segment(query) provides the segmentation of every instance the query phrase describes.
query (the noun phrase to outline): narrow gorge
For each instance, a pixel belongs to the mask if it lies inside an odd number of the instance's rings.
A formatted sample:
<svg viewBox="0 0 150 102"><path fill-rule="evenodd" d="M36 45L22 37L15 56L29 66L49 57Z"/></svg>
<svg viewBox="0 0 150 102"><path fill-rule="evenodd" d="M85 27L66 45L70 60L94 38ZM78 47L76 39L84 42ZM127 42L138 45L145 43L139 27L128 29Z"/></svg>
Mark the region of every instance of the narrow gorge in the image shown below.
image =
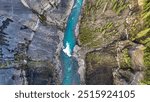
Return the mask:
<svg viewBox="0 0 150 102"><path fill-rule="evenodd" d="M5 85L135 85L150 84L150 8L150 0L0 0L0 84Z"/></svg>

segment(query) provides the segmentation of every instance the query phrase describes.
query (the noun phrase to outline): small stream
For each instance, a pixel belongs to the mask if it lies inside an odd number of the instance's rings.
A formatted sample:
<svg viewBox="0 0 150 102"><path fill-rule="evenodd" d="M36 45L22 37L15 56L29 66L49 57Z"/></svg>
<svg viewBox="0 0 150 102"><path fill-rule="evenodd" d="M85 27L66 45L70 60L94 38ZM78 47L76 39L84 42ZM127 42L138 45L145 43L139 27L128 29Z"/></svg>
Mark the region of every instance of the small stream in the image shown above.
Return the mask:
<svg viewBox="0 0 150 102"><path fill-rule="evenodd" d="M62 84L65 85L71 85L80 84L80 77L78 73L78 64L77 60L73 57L72 58L73 50L76 44L75 29L79 20L79 18L82 7L83 0L74 0L74 4L68 19L66 28L64 36L63 43L64 48L61 50L60 57L63 68L63 79Z"/></svg>

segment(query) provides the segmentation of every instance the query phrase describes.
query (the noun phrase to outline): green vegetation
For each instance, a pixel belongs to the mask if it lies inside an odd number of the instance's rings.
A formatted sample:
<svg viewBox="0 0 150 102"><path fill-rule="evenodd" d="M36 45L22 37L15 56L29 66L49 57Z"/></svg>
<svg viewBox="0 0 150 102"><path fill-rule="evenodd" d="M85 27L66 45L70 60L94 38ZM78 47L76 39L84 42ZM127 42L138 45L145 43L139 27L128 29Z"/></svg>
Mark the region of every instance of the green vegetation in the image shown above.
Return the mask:
<svg viewBox="0 0 150 102"><path fill-rule="evenodd" d="M38 15L39 18L41 22L46 22L47 18L43 15Z"/></svg>
<svg viewBox="0 0 150 102"><path fill-rule="evenodd" d="M143 81L144 83L150 85L150 45L149 43L149 48L146 48L144 56L145 67L148 69L145 71L145 77Z"/></svg>
<svg viewBox="0 0 150 102"><path fill-rule="evenodd" d="M122 56L120 60L121 62L121 68L131 68L131 59L128 52L128 49L124 49L122 52Z"/></svg>
<svg viewBox="0 0 150 102"><path fill-rule="evenodd" d="M144 63L147 69L145 72L146 72L145 74L145 78L143 82L146 84L150 84L150 2L149 0L145 0L143 7L142 18L144 22L144 23L143 27L144 26L142 31L139 32L136 38L137 38L138 41L144 45L145 45L146 48L144 52Z"/></svg>
<svg viewBox="0 0 150 102"><path fill-rule="evenodd" d="M141 10L141 13L135 16L137 17L133 20L131 25L128 25L128 29L130 34L130 40L132 41L136 41L136 42L144 45L145 46L144 53L144 64L147 69L146 71L145 69L145 78L143 82L145 83L143 84L150 84L150 1L148 0L143 0L144 4Z"/></svg>
<svg viewBox="0 0 150 102"><path fill-rule="evenodd" d="M103 42L104 44L106 39L108 40L110 39L111 41L112 37L113 36L118 34L117 31L118 24L114 24L113 22L107 22L107 23L100 27L94 28L96 29L92 28L92 29L88 27L80 27L80 32L79 37L81 44L81 45L86 46L88 46L90 48L96 48L102 45Z"/></svg>
<svg viewBox="0 0 150 102"><path fill-rule="evenodd" d="M150 33L150 28L147 28L138 33L135 39L139 39L145 36L148 36Z"/></svg>
<svg viewBox="0 0 150 102"><path fill-rule="evenodd" d="M128 3L126 3L126 0L111 0L112 4L113 4L112 7L113 11L115 11L118 16L122 11L128 7Z"/></svg>
<svg viewBox="0 0 150 102"><path fill-rule="evenodd" d="M95 16L93 15L95 15L97 11L103 7L104 3L107 2L109 0L105 0L106 1L104 2L104 0L96 0L93 2L91 0L87 0L86 3L86 4L83 16L86 17L90 16L91 18L92 14L94 18Z"/></svg>
<svg viewBox="0 0 150 102"><path fill-rule="evenodd" d="M100 55L96 53L91 53L87 54L87 61L92 62L94 62L96 65L100 63L102 59L102 57L100 57Z"/></svg>
<svg viewBox="0 0 150 102"><path fill-rule="evenodd" d="M79 38L81 42L82 45L84 45L88 43L92 40L93 40L94 36L94 35L91 29L87 27L88 28L84 27L82 28L80 28L80 33Z"/></svg>
<svg viewBox="0 0 150 102"><path fill-rule="evenodd" d="M83 16L81 20L80 32L79 35L80 45L85 47L92 48L96 48L104 46L109 43L111 43L115 38L116 40L118 36L119 38L119 34L123 32L119 30L118 29L120 25L120 22L117 22L113 19L111 17L109 21L107 17L107 15L105 15L105 11L107 11L107 10L112 13L112 15L114 14L113 12L114 9L119 15L128 5L128 3L124 0L93 0L95 1L90 0L86 0L86 3L84 9ZM110 13L110 16L108 16L109 18L111 15ZM101 20L103 21L98 21ZM113 7L113 10L112 9Z"/></svg>
<svg viewBox="0 0 150 102"><path fill-rule="evenodd" d="M115 60L115 57L109 54L105 53L94 52L92 53L87 54L86 61L90 62L92 64L93 68L99 67L99 65L102 66L108 66L113 67L117 66L117 64Z"/></svg>
<svg viewBox="0 0 150 102"><path fill-rule="evenodd" d="M105 25L100 28L97 28L93 31L96 32L105 32L105 30L109 30L107 29L112 30L113 30L114 25L113 22L107 22Z"/></svg>
<svg viewBox="0 0 150 102"><path fill-rule="evenodd" d="M44 12L43 14L39 14L37 11L33 10L31 11L36 14L41 22L44 23L45 23L47 19L45 15L44 16Z"/></svg>
<svg viewBox="0 0 150 102"><path fill-rule="evenodd" d="M143 8L142 17L145 23L145 27L150 28L150 1L148 0L143 0L145 1L144 4Z"/></svg>
<svg viewBox="0 0 150 102"><path fill-rule="evenodd" d="M125 49L121 50L119 58L120 58L120 67L129 69L132 67L131 63L131 59L128 53L128 48L129 50L131 46L134 47L134 45L140 44L144 45L145 49L144 50L144 65L146 66L147 70L145 70L145 77L144 84L150 84L150 0L142 0L145 1L145 2L138 6L139 1L135 0L130 1L124 0L94 0L92 3L92 0L87 0L87 1L81 22L80 32L79 37L80 43L82 47L95 48L99 48L109 44L112 41L123 40L119 38L121 37L116 37L121 35L121 34L126 36L127 34L129 39L122 39L124 40L128 40L133 43L133 45L125 47ZM110 61L116 61L110 57L111 55L106 54L102 55L99 51L99 53L89 53L87 56L87 61L88 61L97 67L100 65L105 64L105 66L109 66L112 62ZM130 2L130 7L129 11L127 9ZM115 51L115 47L111 48ZM122 12L126 10L128 11L126 12ZM127 12L130 12L128 16ZM122 23L122 22L127 22L123 24Z"/></svg>
<svg viewBox="0 0 150 102"><path fill-rule="evenodd" d="M139 21L139 18L136 18L131 25L128 26L128 29L130 34L130 38L128 38L132 41L134 41L136 39L137 35L138 34L139 37L141 35L139 34L138 33L141 32L142 28L143 28L141 23L137 21Z"/></svg>

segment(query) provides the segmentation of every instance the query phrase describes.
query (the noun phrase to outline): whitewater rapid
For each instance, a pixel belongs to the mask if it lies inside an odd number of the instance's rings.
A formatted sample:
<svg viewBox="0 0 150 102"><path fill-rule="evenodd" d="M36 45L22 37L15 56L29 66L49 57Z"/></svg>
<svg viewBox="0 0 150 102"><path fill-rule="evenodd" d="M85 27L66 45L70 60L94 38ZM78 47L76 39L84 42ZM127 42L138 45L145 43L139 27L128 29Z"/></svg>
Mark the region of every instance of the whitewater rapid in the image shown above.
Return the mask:
<svg viewBox="0 0 150 102"><path fill-rule="evenodd" d="M79 68L77 60L72 56L74 48L76 44L76 40L75 31L77 25L79 21L79 17L81 12L83 0L74 0L74 4L72 8L71 12L68 18L67 24L64 35L63 44L63 48L61 52L60 57L63 68L63 79L62 84L66 85L79 84L80 84L80 76L78 72L78 66Z"/></svg>

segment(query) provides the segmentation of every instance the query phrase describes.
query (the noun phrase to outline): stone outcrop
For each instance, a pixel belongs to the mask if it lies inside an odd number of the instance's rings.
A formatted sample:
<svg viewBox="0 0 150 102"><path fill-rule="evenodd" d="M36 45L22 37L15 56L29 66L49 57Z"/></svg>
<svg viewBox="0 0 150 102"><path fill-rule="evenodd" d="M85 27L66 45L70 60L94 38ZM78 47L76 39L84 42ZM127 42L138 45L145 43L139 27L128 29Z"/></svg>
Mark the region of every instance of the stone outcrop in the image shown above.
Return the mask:
<svg viewBox="0 0 150 102"><path fill-rule="evenodd" d="M92 0L87 0L85 4L83 15L81 22L80 30L78 38L78 43L80 47L80 50L78 51L82 57L85 61L85 64L86 68L84 74L85 72L85 84L104 84L127 85L134 85L141 84L144 77L145 66L144 65L144 50L145 48L143 44L139 43L139 41L135 40L137 34L139 33L143 26L143 22L140 17L140 10L142 10L141 5L143 5L141 0L111 0L113 1L105 0L101 0L101 4L95 0L91 1Z"/></svg>
<svg viewBox="0 0 150 102"><path fill-rule="evenodd" d="M68 0L12 0L14 1L8 0L1 0L0 3L0 74L0 80L1 78L0 84L35 84L33 85L40 84L59 84L60 79L61 75L61 67L59 63L59 50L61 49L63 34L68 15L72 5L72 2Z"/></svg>

